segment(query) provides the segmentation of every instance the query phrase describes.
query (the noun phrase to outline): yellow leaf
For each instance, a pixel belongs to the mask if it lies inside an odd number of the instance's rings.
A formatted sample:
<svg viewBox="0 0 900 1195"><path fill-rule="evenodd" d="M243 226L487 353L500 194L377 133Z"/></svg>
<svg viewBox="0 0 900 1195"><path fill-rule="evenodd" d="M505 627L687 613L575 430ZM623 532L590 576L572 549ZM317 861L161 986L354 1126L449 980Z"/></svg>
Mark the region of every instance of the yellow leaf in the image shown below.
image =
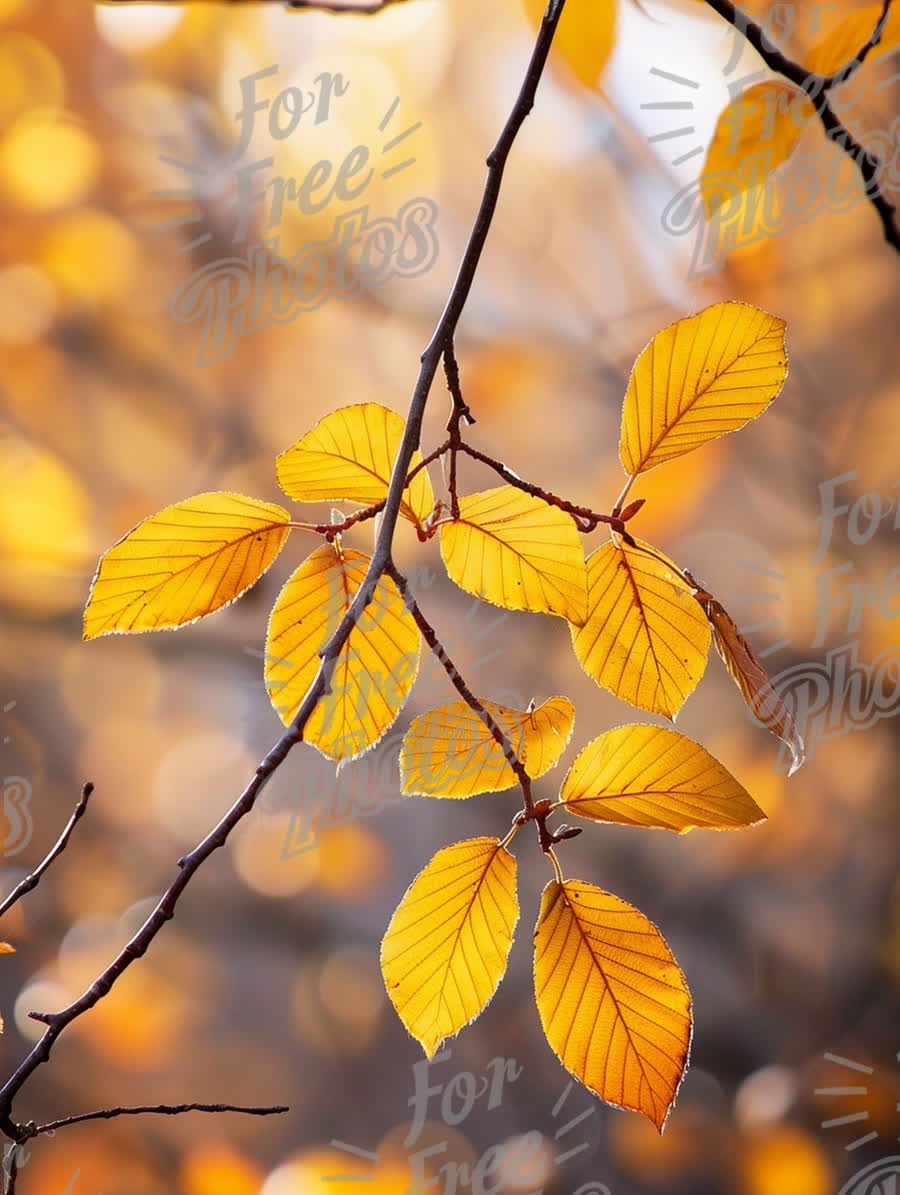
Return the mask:
<svg viewBox="0 0 900 1195"><path fill-rule="evenodd" d="M594 87L612 52L615 42L617 19L617 0L568 0L555 34L551 55L562 59L575 78L586 87ZM534 30L538 29L547 7L546 0L523 0L527 15Z"/></svg>
<svg viewBox="0 0 900 1195"><path fill-rule="evenodd" d="M768 81L751 86L734 99L720 114L705 160L700 185L707 214L711 219L718 209L728 203L729 218L733 215L730 204L741 194L759 185L791 156L815 110L804 92L792 84L781 81Z"/></svg>
<svg viewBox="0 0 900 1195"><path fill-rule="evenodd" d="M329 694L322 698L306 725L303 738L328 758L343 761L355 758L377 743L396 718L413 685L418 667L420 639L417 627L392 579L380 578L371 601L338 656ZM318 653L333 634L350 605L365 576L370 558L362 553L325 544L310 555L291 576L280 593L270 616L266 645L265 681L273 707L286 725L292 721L321 664Z"/></svg>
<svg viewBox="0 0 900 1195"><path fill-rule="evenodd" d="M459 498L460 519L441 526L440 543L442 556L450 578L464 590L502 608L555 614L580 624L586 614L586 586L584 554L577 528L570 515L510 485Z"/></svg>
<svg viewBox="0 0 900 1195"><path fill-rule="evenodd" d="M289 534L290 515L279 506L234 493L205 493L170 506L140 523L101 557L84 614L84 639L111 633L146 631L183 626L234 601L259 579L277 557Z"/></svg>
<svg viewBox="0 0 900 1195"><path fill-rule="evenodd" d="M9 954L15 952L15 948L8 943L4 942L0 942L0 954Z"/></svg>
<svg viewBox="0 0 900 1195"><path fill-rule="evenodd" d="M827 76L834 74L855 60L877 26L883 9L879 3L855 9L835 28L830 31L809 53L807 64L808 72ZM889 11L880 41L870 52L865 61L872 62L878 57L894 50L900 41L900 10L894 4Z"/></svg>
<svg viewBox="0 0 900 1195"><path fill-rule="evenodd" d="M538 1009L547 1040L566 1068L591 1090L609 1103L644 1113L661 1132L687 1065L692 1028L691 1001L685 978L658 930L641 912L620 899L582 881L571 880L561 884L553 880L545 889L535 935L534 977Z"/></svg>
<svg viewBox="0 0 900 1195"><path fill-rule="evenodd" d="M655 549L637 539L635 547L607 542L588 558L588 618L582 626L570 628L577 659L590 677L621 699L650 712L673 718L703 675L712 634L705 616L675 565Z"/></svg>
<svg viewBox="0 0 900 1195"><path fill-rule="evenodd" d="M766 819L764 813L731 774L701 746L668 728L634 724L615 728L592 741L578 754L564 782L559 796L570 812L594 821L668 829L683 833L695 828L732 829L752 825Z"/></svg>
<svg viewBox="0 0 900 1195"><path fill-rule="evenodd" d="M403 417L377 403L363 403L338 409L321 419L314 428L276 459L277 478L285 493L293 499L304 502L346 500L365 505L379 502L387 496L390 477L405 427ZM434 507L434 495L426 468L418 472L404 492L400 513L420 528ZM416 450L410 464L410 472L422 461L421 454Z"/></svg>
<svg viewBox="0 0 900 1195"><path fill-rule="evenodd" d="M740 427L763 412L778 394L788 373L783 321L748 304L728 301L714 304L698 314L680 320L658 333L637 358L630 378L623 409L620 455L625 470L633 476Z"/></svg>
<svg viewBox="0 0 900 1195"><path fill-rule="evenodd" d="M729 674L735 682L756 721L784 742L792 753L791 775L806 761L806 750L804 742L788 704L772 685L765 669L755 655L749 643L740 633L734 621L718 600L696 583L694 578L686 574L697 590L695 597L706 614L712 628L714 645Z"/></svg>
<svg viewBox="0 0 900 1195"><path fill-rule="evenodd" d="M381 961L387 992L409 1033L421 1044L430 1059L442 1042L480 1014L492 997L505 971L519 911L516 893L516 861L496 838L478 838L457 843L438 852L412 883L395 912L382 942Z"/></svg>
<svg viewBox="0 0 900 1195"><path fill-rule="evenodd" d="M503 791L518 782L501 748L476 712L461 701L430 710L414 719L404 739L400 755L400 765L404 794L462 798L490 791ZM568 743L574 726L574 707L566 697L553 697L531 711L520 711L487 701L481 703L507 737L516 755L532 778L538 778L555 766Z"/></svg>

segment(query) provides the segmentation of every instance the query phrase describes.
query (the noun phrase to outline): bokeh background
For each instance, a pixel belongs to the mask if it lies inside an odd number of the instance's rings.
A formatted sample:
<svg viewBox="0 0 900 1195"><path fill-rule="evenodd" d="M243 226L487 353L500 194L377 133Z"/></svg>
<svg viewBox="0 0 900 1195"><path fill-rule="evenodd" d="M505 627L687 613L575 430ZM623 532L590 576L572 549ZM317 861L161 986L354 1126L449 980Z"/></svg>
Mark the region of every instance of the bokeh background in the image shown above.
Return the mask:
<svg viewBox="0 0 900 1195"><path fill-rule="evenodd" d="M2 886L9 889L52 845L87 778L97 791L68 851L1 928L18 953L2 959L0 1072L8 1074L36 1038L27 1010L60 1008L92 981L174 876L175 862L226 810L280 729L260 681L267 609L307 548L299 531L269 574L238 605L180 633L81 642L81 611L98 555L141 518L191 493L227 488L279 501L272 459L333 407L369 399L405 411L421 352L444 302L480 196L484 161L522 77L534 29L516 0L412 0L371 18L286 12L272 4L94 6L84 0L0 0L0 344L2 351L0 775L30 784L31 838L5 805ZM791 372L783 394L761 421L643 478L638 532L690 569L729 604L774 673L823 661L829 649L852 644L865 664L897 645L893 513L860 545L841 518L818 560L820 484L846 473L838 494L863 515L898 500L897 261L864 201L794 220L691 277L693 238L665 232L661 215L676 192L695 183L703 156L670 162L709 140L732 81L760 68L750 52L728 71L734 39L700 4L622 3L604 35L587 0L569 0L569 58L557 55L510 162L497 219L457 340L474 443L571 500L608 510L621 486L617 423L631 362L652 334L673 319L723 297L753 301L787 320ZM541 1166L524 1181L509 1157L482 1190L668 1195L831 1195L865 1165L900 1152L897 700L864 728L865 694L837 688L833 732L788 781L774 740L753 725L716 657L677 722L728 765L770 815L767 825L737 834L655 832L593 826L563 848L566 870L635 902L661 927L685 970L695 999L694 1061L663 1139L637 1115L608 1109L573 1087L543 1039L532 999L529 938L548 868L527 833L517 839L522 917L508 975L490 1006L431 1071L436 1085L514 1060L498 1108L481 1099L459 1124L445 1125L436 1096L419 1144L447 1144L438 1162L476 1163L488 1149L539 1132ZM410 880L435 850L457 838L504 832L517 807L513 792L448 803L398 797L396 746L412 715L453 696L439 668L425 660L416 691L384 746L337 778L311 748L297 748L254 813L200 872L147 957L63 1037L16 1106L17 1118L43 1120L106 1105L198 1100L290 1104L283 1118L193 1117L86 1124L36 1143L18 1181L23 1195L317 1195L342 1189L334 1175L362 1174L369 1190L400 1195L410 1184L405 1138L419 1052L394 1015L379 979L379 937ZM381 118L399 96L391 133L422 123L405 143L415 161L366 193L373 219L420 195L438 204L439 259L430 271L236 337L227 356L200 363L200 326L173 319L169 302L195 271L234 254L235 149L241 77L277 64L261 95L337 72L350 83L327 120L274 140L262 118L245 161L272 157L271 174L299 180L321 158L338 163L356 143L382 154ZM576 733L561 766L537 785L552 796L575 752L598 733L635 715L580 672L561 621L480 606L442 577L437 549L400 528L397 553L462 672L481 696L517 703L566 692L577 705ZM326 237L348 205L334 198L315 217L289 211L274 229L259 206L248 241L277 235L283 256ZM865 67L853 100L866 128L887 128L898 97L889 54ZM798 54L849 5L798 4L774 17ZM423 443L440 438L449 404L436 383ZM813 126L801 146L833 161ZM466 468L463 484L486 489L491 476ZM866 1088L853 1096L816 1095L840 1085ZM692 110L642 106L689 98ZM885 691L896 690L897 666L887 662ZM865 599L850 618L850 583ZM348 541L366 549L369 523Z"/></svg>

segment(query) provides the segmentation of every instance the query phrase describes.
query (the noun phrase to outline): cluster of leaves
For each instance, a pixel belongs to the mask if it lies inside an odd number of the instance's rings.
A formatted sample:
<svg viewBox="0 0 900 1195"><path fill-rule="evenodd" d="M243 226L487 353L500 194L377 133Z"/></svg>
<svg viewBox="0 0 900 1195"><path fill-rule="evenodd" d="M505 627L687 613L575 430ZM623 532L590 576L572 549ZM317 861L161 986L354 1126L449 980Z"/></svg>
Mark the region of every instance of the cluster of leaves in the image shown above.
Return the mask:
<svg viewBox="0 0 900 1195"><path fill-rule="evenodd" d="M441 850L415 879L393 916L382 946L382 968L388 992L403 1023L430 1055L485 1007L503 976L518 915L515 859L507 847L522 825L536 820L556 877L545 890L534 939L537 1007L549 1042L569 1071L607 1101L645 1113L661 1130L686 1066L692 1025L688 986L664 939L643 913L584 881L564 880L553 846L574 831L546 837L544 821L561 810L586 820L686 831L748 827L765 817L750 795L704 748L666 726L630 724L608 731L582 748L561 785L558 800L534 803L523 785L525 805L505 839L478 838ZM622 503L639 475L746 423L766 410L783 385L787 373L783 321L745 304L725 301L670 326L654 337L635 362L624 401L619 455L629 479L611 515L587 520L610 527L610 538L586 559L581 537L585 510L538 490L495 461L507 484L479 493L456 495L454 467L449 502L435 500L427 463L466 448L458 434L428 457L414 455L400 510L424 541L438 535L446 573L464 590L502 608L564 618L580 665L597 683L642 710L672 719L704 672L712 640L758 719L791 744L798 764L803 750L786 708L719 602L676 564L627 529L643 502ZM207 493L176 504L139 524L101 558L85 613L85 637L181 626L221 608L244 593L277 558L293 527L325 538L287 580L271 612L264 675L272 704L286 725L293 721L318 668L320 654L362 583L371 558L341 542L344 533L382 510L405 423L398 414L371 402L334 411L277 459L277 479L288 496L300 502L349 500L362 508L325 525L296 522L282 507L237 494ZM520 711L474 697L456 685L466 699L430 710L411 721L399 758L403 792L435 798L467 798L540 777L559 762L574 730L574 706L562 695ZM414 684L423 637L411 601L386 572L340 651L329 690L303 728L303 739L340 765L368 751L395 721Z"/></svg>

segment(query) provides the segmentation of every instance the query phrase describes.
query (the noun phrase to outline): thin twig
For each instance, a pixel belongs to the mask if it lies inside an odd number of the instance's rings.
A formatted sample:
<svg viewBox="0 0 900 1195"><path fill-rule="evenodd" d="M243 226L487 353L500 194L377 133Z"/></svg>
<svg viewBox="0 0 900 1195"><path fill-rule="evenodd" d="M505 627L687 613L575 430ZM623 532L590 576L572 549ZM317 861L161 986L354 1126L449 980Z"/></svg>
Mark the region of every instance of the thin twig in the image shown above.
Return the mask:
<svg viewBox="0 0 900 1195"><path fill-rule="evenodd" d="M884 0L881 15L871 35L851 61L834 74L825 76L809 71L773 46L767 38L761 26L729 0L706 0L707 4L745 37L769 68L799 87L809 98L829 139L837 144L855 164L864 183L866 196L881 220L886 241L900 253L900 229L894 220L896 209L880 189L879 178L884 165L875 153L867 150L853 136L834 111L828 99L828 93L832 87L848 78L880 41L887 19L892 0Z"/></svg>
<svg viewBox="0 0 900 1195"><path fill-rule="evenodd" d="M53 848L35 870L22 880L0 904L0 918L4 915L25 895L37 887L43 875L59 855L63 853L75 827L86 811L90 797L94 789L93 784L89 782L84 785L78 802L66 826Z"/></svg>
<svg viewBox="0 0 900 1195"><path fill-rule="evenodd" d="M481 202L448 301L422 357L404 432L399 446L370 563L352 603L320 655L320 666L291 724L261 762L239 798L211 832L179 862L179 872L141 927L84 993L64 1009L46 1018L47 1029L0 1091L0 1128L14 1141L24 1131L12 1118L13 1101L31 1075L50 1057L54 1044L66 1027L100 1001L136 959L142 958L164 925L174 916L177 902L199 867L226 842L232 830L253 808L261 792L298 742L321 699L329 693L338 655L371 600L380 578L392 564L392 543L412 456L419 446L422 422L431 387L446 346L451 344L477 270L497 206L506 162L521 126L531 109L566 0L549 0L519 93L494 149L486 160L488 168Z"/></svg>
<svg viewBox="0 0 900 1195"><path fill-rule="evenodd" d="M427 645L444 668L452 684L472 710L476 713L500 747L507 761L520 783L526 810L531 811L534 805L531 789L531 779L517 755L508 737L480 700L470 689L448 655L432 626L415 600L405 576L391 562L384 571L395 583L421 634Z"/></svg>
<svg viewBox="0 0 900 1195"><path fill-rule="evenodd" d="M281 1105L256 1107L222 1104L187 1103L178 1105L115 1107L74 1115L42 1124L25 1126L25 1134L20 1138L20 1143L45 1134L54 1133L60 1129L88 1121L114 1119L120 1117L150 1114L154 1115L173 1116L192 1112L213 1113L236 1113L252 1116L266 1116L284 1114L290 1110L288 1106Z"/></svg>
<svg viewBox="0 0 900 1195"><path fill-rule="evenodd" d="M541 487L525 481L504 464L466 443L462 443L459 450L490 467L513 486L531 495L539 498L571 515L581 532L590 533L600 524L616 525L615 516L595 512L589 508L574 504Z"/></svg>

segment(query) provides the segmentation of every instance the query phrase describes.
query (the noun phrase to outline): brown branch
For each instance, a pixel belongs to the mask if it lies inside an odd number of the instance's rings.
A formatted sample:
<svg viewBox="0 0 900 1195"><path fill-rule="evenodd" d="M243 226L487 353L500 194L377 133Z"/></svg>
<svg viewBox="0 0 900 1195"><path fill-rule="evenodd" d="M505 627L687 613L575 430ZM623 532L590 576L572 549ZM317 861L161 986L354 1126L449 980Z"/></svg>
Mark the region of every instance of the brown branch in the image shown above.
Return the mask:
<svg viewBox="0 0 900 1195"><path fill-rule="evenodd" d="M881 39L892 1L884 0L881 15L872 33L853 59L838 71L828 76L808 71L801 65L788 57L769 42L761 26L729 0L706 0L707 4L746 38L769 68L796 85L808 96L829 139L839 146L854 163L865 185L865 194L881 221L886 242L900 253L900 229L895 221L896 208L881 191L879 178L884 165L875 153L866 150L850 132L834 111L828 99L828 92L836 85L846 80L861 64Z"/></svg>
<svg viewBox="0 0 900 1195"><path fill-rule="evenodd" d="M537 824L540 846L548 854L552 846L559 839L547 830L545 822L552 810L549 802L534 802L530 777L508 737L478 697L473 693L448 655L432 626L415 600L406 578L391 562L384 571L395 583L425 642L443 667L454 687L483 723L499 746L519 782L523 798L523 810L518 819L520 825L532 820Z"/></svg>
<svg viewBox="0 0 900 1195"><path fill-rule="evenodd" d="M0 905L0 918L4 915L25 895L37 887L43 875L59 855L65 850L75 826L86 812L89 800L94 788L93 784L89 782L84 785L78 802L65 828L54 846L38 867L18 884Z"/></svg>
<svg viewBox="0 0 900 1195"><path fill-rule="evenodd" d="M114 1119L120 1117L150 1114L154 1115L173 1116L192 1112L213 1113L236 1113L252 1116L266 1116L284 1114L290 1110L288 1106L244 1106L225 1104L188 1103L177 1105L115 1107L74 1115L39 1125L31 1124L24 1126L24 1134L20 1139L20 1144L42 1135L53 1133L62 1128L89 1121Z"/></svg>
<svg viewBox="0 0 900 1195"><path fill-rule="evenodd" d="M493 469L511 485L556 507L571 515L580 531L590 534L599 524L607 524L617 528L619 520L615 516L598 513L588 508L571 503L547 490L524 480L501 462L474 448L467 443L460 443L460 450Z"/></svg>
<svg viewBox="0 0 900 1195"><path fill-rule="evenodd" d="M394 465L377 537L366 575L338 627L320 653L321 664L291 724L258 766L243 792L213 830L179 862L179 872L141 927L84 993L64 1009L44 1017L47 1029L0 1091L0 1128L15 1142L24 1131L11 1117L15 1098L32 1074L49 1059L54 1045L65 1028L104 998L127 969L145 954L164 925L174 917L177 903L194 874L215 851L224 845L235 826L252 810L259 795L293 748L303 737L304 729L321 699L331 691L331 682L340 651L368 605L383 574L392 567L392 543L412 456L419 446L422 421L430 390L443 354L453 339L477 270L497 206L506 162L521 127L531 109L566 0L549 0L519 93L494 149L487 159L487 173L482 198L448 301L422 357L404 431Z"/></svg>

